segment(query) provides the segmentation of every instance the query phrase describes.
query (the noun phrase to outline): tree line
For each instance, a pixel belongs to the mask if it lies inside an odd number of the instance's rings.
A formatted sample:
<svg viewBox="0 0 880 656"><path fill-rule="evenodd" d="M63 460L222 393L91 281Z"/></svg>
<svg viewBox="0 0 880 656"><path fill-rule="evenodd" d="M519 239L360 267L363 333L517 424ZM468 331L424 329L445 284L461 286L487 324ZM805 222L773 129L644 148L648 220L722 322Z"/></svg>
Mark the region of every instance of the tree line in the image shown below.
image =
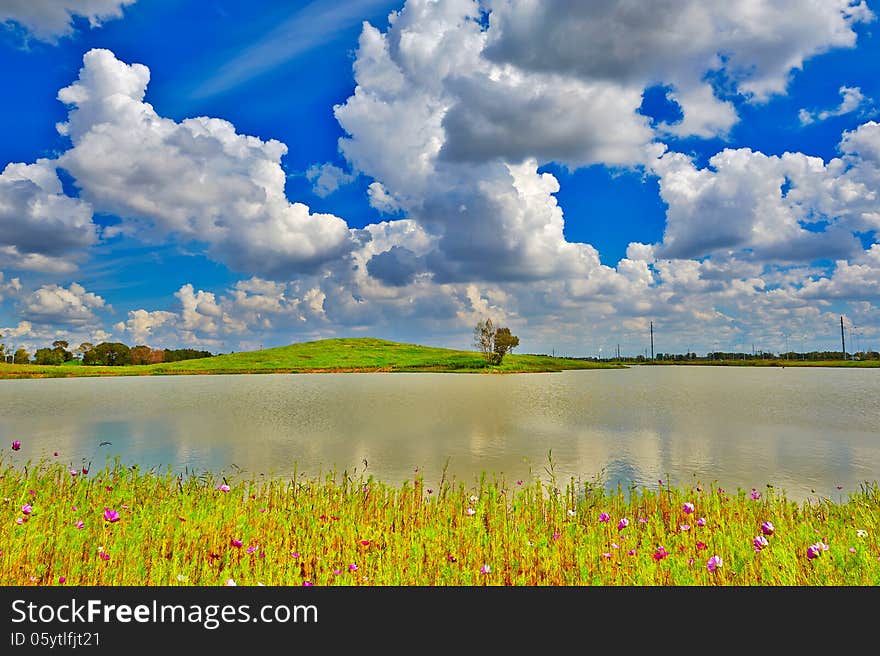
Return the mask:
<svg viewBox="0 0 880 656"><path fill-rule="evenodd" d="M72 351L68 350L70 345L66 340L55 340L50 347L37 349L32 359L30 353L22 348L17 349L12 356L13 364L32 364L58 366L78 358L85 366L107 366L144 365L212 357L212 352L187 348L181 349L155 349L145 345L130 346L117 342L103 342L96 345L89 342L84 342ZM5 345L0 345L0 355L5 362L8 356Z"/></svg>

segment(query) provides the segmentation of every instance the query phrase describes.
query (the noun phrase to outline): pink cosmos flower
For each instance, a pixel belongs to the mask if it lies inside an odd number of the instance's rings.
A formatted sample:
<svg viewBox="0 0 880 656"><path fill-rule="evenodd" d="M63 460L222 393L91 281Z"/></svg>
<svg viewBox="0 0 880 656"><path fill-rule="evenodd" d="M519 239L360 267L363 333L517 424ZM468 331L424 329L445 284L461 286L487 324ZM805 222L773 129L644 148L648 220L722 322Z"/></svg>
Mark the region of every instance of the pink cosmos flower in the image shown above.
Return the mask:
<svg viewBox="0 0 880 656"><path fill-rule="evenodd" d="M693 503L689 502L687 502L683 505L682 509L684 513L689 514L693 513L695 511L695 507Z"/></svg>
<svg viewBox="0 0 880 656"><path fill-rule="evenodd" d="M16 518L16 522L18 525L22 525L25 521L25 518L21 517Z"/></svg>
<svg viewBox="0 0 880 656"><path fill-rule="evenodd" d="M353 563L348 566L349 571L356 571L358 570L358 566L355 564Z"/></svg>
<svg viewBox="0 0 880 656"><path fill-rule="evenodd" d="M476 512L473 508L467 508L465 512L466 515L469 516L473 516L477 513Z"/></svg>
<svg viewBox="0 0 880 656"><path fill-rule="evenodd" d="M760 551L768 546L769 546L769 542L764 535L759 535L754 538L753 542L754 548L755 546L755 551Z"/></svg>
<svg viewBox="0 0 880 656"><path fill-rule="evenodd" d="M767 536L773 535L775 532L775 527L771 521L767 520L762 523L761 526L762 533Z"/></svg>
<svg viewBox="0 0 880 656"><path fill-rule="evenodd" d="M697 542L695 546L696 546L697 550L707 550L707 544L701 541Z"/></svg>
<svg viewBox="0 0 880 656"><path fill-rule="evenodd" d="M57 457L59 456L59 452L55 451L53 454L53 456Z"/></svg>
<svg viewBox="0 0 880 656"><path fill-rule="evenodd" d="M295 558L295 559L300 557L300 553L298 552L291 552L291 557Z"/></svg>
<svg viewBox="0 0 880 656"><path fill-rule="evenodd" d="M632 556L636 554L636 553L635 549L631 549L627 552L627 556L628 555Z"/></svg>
<svg viewBox="0 0 880 656"><path fill-rule="evenodd" d="M24 504L21 508L21 510L24 515L28 515L32 512L32 508L31 504Z"/></svg>
<svg viewBox="0 0 880 656"><path fill-rule="evenodd" d="M17 440L16 440L14 441L13 441L11 446L13 451L17 451L19 450L21 446L21 442Z"/></svg>
<svg viewBox="0 0 880 656"><path fill-rule="evenodd" d="M722 558L716 555L714 555L708 559L706 567L707 567L708 571L713 572L722 567L723 567L723 562Z"/></svg>
<svg viewBox="0 0 880 656"><path fill-rule="evenodd" d="M807 558L810 560L817 558L821 554L822 550L820 544L810 545L807 549Z"/></svg>
<svg viewBox="0 0 880 656"><path fill-rule="evenodd" d="M699 527L703 527L705 526L707 522L705 518L701 517L696 521L696 525Z"/></svg>
<svg viewBox="0 0 880 656"><path fill-rule="evenodd" d="M103 560L105 561L109 561L110 559L110 555L104 551L100 551L99 553L99 557Z"/></svg>
<svg viewBox="0 0 880 656"><path fill-rule="evenodd" d="M309 581L303 581L302 586L305 587L312 587L313 585L313 583Z"/></svg>
<svg viewBox="0 0 880 656"><path fill-rule="evenodd" d="M617 527L619 531L621 531L625 529L629 524L629 520L626 518L622 518L618 523Z"/></svg>
<svg viewBox="0 0 880 656"><path fill-rule="evenodd" d="M230 540L230 544L232 547L239 548L243 546L243 542L239 539L234 538Z"/></svg>
<svg viewBox="0 0 880 656"><path fill-rule="evenodd" d="M342 570L337 569L333 569L333 574L337 576L342 574Z"/></svg>
<svg viewBox="0 0 880 656"><path fill-rule="evenodd" d="M561 536L561 534L557 532L554 532L552 536L553 541L554 540L558 540Z"/></svg>
<svg viewBox="0 0 880 656"><path fill-rule="evenodd" d="M602 556L607 559L613 558L612 557L612 553L608 552L604 553L603 552Z"/></svg>
<svg viewBox="0 0 880 656"><path fill-rule="evenodd" d="M75 470L71 469L69 473L70 473L71 477L73 477L77 476L78 472L79 471Z"/></svg>
<svg viewBox="0 0 880 656"><path fill-rule="evenodd" d="M760 493L756 491L752 491L749 497L753 500L760 500L761 496L761 494Z"/></svg>
<svg viewBox="0 0 880 656"><path fill-rule="evenodd" d="M524 483L523 482L522 480L518 480L517 483L518 486L520 486Z"/></svg>
<svg viewBox="0 0 880 656"><path fill-rule="evenodd" d="M484 564L480 569L480 574L485 575L489 574L491 572L491 568L488 564Z"/></svg>
<svg viewBox="0 0 880 656"><path fill-rule="evenodd" d="M599 522L604 523L606 523L610 521L610 515L604 512L600 514L599 518Z"/></svg>
<svg viewBox="0 0 880 656"><path fill-rule="evenodd" d="M670 554L662 545L658 546L653 555L653 558L658 561L659 561L665 558Z"/></svg>
<svg viewBox="0 0 880 656"><path fill-rule="evenodd" d="M690 530L691 528L691 526L687 524L684 524L680 525L680 531L685 532Z"/></svg>
<svg viewBox="0 0 880 656"><path fill-rule="evenodd" d="M64 576L60 576L58 580L59 584L63 584L66 582L66 578Z"/></svg>
<svg viewBox="0 0 880 656"><path fill-rule="evenodd" d="M252 546L248 548L247 548L246 552L249 554L250 554L254 553L257 549L257 547L256 546Z"/></svg>
<svg viewBox="0 0 880 656"><path fill-rule="evenodd" d="M360 543L363 546L368 546L370 545L370 541L368 540L361 540Z"/></svg>
<svg viewBox="0 0 880 656"><path fill-rule="evenodd" d="M83 529L84 527L84 522L80 520L81 521L77 521L74 525L77 529Z"/></svg>
<svg viewBox="0 0 880 656"><path fill-rule="evenodd" d="M612 548L617 550L621 548L620 547L618 544L614 543L612 543L611 546Z"/></svg>
<svg viewBox="0 0 880 656"><path fill-rule="evenodd" d="M688 564L689 566L694 564L695 563L695 559L691 557L691 558L688 559Z"/></svg>
<svg viewBox="0 0 880 656"><path fill-rule="evenodd" d="M856 553L856 549L854 547L850 547L849 550L850 553Z"/></svg>
<svg viewBox="0 0 880 656"><path fill-rule="evenodd" d="M110 509L106 507L103 514L103 518L107 521L111 523L117 522L120 518L119 513L115 510Z"/></svg>
<svg viewBox="0 0 880 656"><path fill-rule="evenodd" d="M641 523L648 523L650 519L646 518L638 518L638 522Z"/></svg>
<svg viewBox="0 0 880 656"><path fill-rule="evenodd" d="M217 490L222 492L227 493L230 491L230 487L226 484L222 484L216 487Z"/></svg>

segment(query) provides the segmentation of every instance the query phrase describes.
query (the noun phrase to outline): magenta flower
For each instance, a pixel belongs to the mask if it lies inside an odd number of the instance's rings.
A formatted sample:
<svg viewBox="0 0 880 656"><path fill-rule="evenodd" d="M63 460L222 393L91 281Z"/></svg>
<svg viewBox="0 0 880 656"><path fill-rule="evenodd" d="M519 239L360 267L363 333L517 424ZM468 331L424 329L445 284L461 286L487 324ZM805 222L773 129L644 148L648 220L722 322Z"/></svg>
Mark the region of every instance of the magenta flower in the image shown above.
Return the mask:
<svg viewBox="0 0 880 656"><path fill-rule="evenodd" d="M613 558L612 557L612 553L608 552L604 553L603 552L602 556L607 559Z"/></svg>
<svg viewBox="0 0 880 656"><path fill-rule="evenodd" d="M361 540L360 543L363 546L368 546L370 545L370 541L368 540Z"/></svg>
<svg viewBox="0 0 880 656"><path fill-rule="evenodd" d="M11 446L13 451L17 451L19 450L21 446L21 442L17 440L16 440L14 441L13 441Z"/></svg>
<svg viewBox="0 0 880 656"><path fill-rule="evenodd" d="M22 525L26 520L26 518L20 517L19 516L16 520L16 522L18 525Z"/></svg>
<svg viewBox="0 0 880 656"><path fill-rule="evenodd" d="M77 529L83 529L84 527L84 522L80 520L81 521L77 521L74 525Z"/></svg>
<svg viewBox="0 0 880 656"><path fill-rule="evenodd" d="M662 545L658 546L653 555L653 558L658 561L659 561L665 558L670 554Z"/></svg>
<svg viewBox="0 0 880 656"><path fill-rule="evenodd" d="M760 551L768 546L769 546L769 542L764 535L759 535L754 538L753 543L756 551Z"/></svg>
<svg viewBox="0 0 880 656"><path fill-rule="evenodd" d="M684 513L689 514L693 513L695 511L695 507L693 503L689 502L687 502L683 505L682 509Z"/></svg>
<svg viewBox="0 0 880 656"><path fill-rule="evenodd" d="M561 536L561 534L557 532L554 532L552 536L553 541L554 540L558 540Z"/></svg>
<svg viewBox="0 0 880 656"><path fill-rule="evenodd" d="M621 531L625 529L629 524L629 520L626 518L622 518L618 523L617 527L619 531Z"/></svg>
<svg viewBox="0 0 880 656"><path fill-rule="evenodd" d="M348 566L349 571L355 572L353 571L358 571L358 566L355 564L353 563Z"/></svg>
<svg viewBox="0 0 880 656"><path fill-rule="evenodd" d="M216 487L217 490L222 492L227 493L230 491L230 487L226 484L222 484Z"/></svg>
<svg viewBox="0 0 880 656"><path fill-rule="evenodd" d="M610 515L604 512L600 514L599 518L599 522L604 523L606 523L610 521Z"/></svg>
<svg viewBox="0 0 880 656"><path fill-rule="evenodd" d="M636 553L635 549L631 549L626 553L631 556L632 556L636 554Z"/></svg>
<svg viewBox="0 0 880 656"><path fill-rule="evenodd" d="M761 496L761 494L760 493L756 491L752 491L749 497L753 500L760 500Z"/></svg>
<svg viewBox="0 0 880 656"><path fill-rule="evenodd" d="M77 476L78 472L79 471L75 470L71 469L69 473L70 473L71 477L73 477Z"/></svg>
<svg viewBox="0 0 880 656"><path fill-rule="evenodd" d="M59 584L63 584L66 582L66 578L64 576L60 576L58 580Z"/></svg>
<svg viewBox="0 0 880 656"><path fill-rule="evenodd" d="M716 555L714 555L708 559L706 566L709 572L714 572L718 569L723 567L723 562L722 558Z"/></svg>
<svg viewBox="0 0 880 656"><path fill-rule="evenodd" d="M240 548L243 546L243 542L240 540L234 538L230 540L230 544L231 546L236 548Z"/></svg>
<svg viewBox="0 0 880 656"><path fill-rule="evenodd" d="M249 554L253 554L257 549L257 547L256 546L252 546L248 548L247 548L246 552Z"/></svg>
<svg viewBox="0 0 880 656"><path fill-rule="evenodd" d="M59 452L55 451L53 454L53 456L57 457L59 456Z"/></svg>
<svg viewBox="0 0 880 656"><path fill-rule="evenodd" d="M103 517L107 522L113 523L119 521L120 517L118 512L109 508L105 508L103 515Z"/></svg>
<svg viewBox="0 0 880 656"><path fill-rule="evenodd" d="M103 560L105 561L109 561L110 559L110 555L104 551L100 551L99 553L99 557Z"/></svg>
<svg viewBox="0 0 880 656"><path fill-rule="evenodd" d="M689 566L694 564L695 563L695 559L691 557L691 558L688 559L688 564Z"/></svg>
<svg viewBox="0 0 880 656"><path fill-rule="evenodd" d="M469 516L473 516L477 513L476 512L473 508L467 508L465 512L466 515Z"/></svg>
<svg viewBox="0 0 880 656"><path fill-rule="evenodd" d="M337 576L342 574L342 570L337 569L333 569L333 574Z"/></svg>
<svg viewBox="0 0 880 656"><path fill-rule="evenodd" d="M707 544L701 541L697 542L695 546L696 546L697 550L707 550Z"/></svg>
<svg viewBox="0 0 880 656"><path fill-rule="evenodd" d="M24 504L21 508L21 510L24 515L28 515L32 512L32 508L31 504Z"/></svg>
<svg viewBox="0 0 880 656"><path fill-rule="evenodd" d="M696 521L696 525L699 527L703 527L705 526L707 522L705 518L701 517Z"/></svg>
<svg viewBox="0 0 880 656"><path fill-rule="evenodd" d="M767 536L773 535L775 532L775 527L772 522L768 520L769 521L764 521L761 525L761 529L763 534Z"/></svg>
<svg viewBox="0 0 880 656"><path fill-rule="evenodd" d="M817 544L813 544L815 545L810 545L807 549L807 556L809 560L816 558L821 554L821 546Z"/></svg>
<svg viewBox="0 0 880 656"><path fill-rule="evenodd" d="M480 569L480 574L485 575L489 574L491 572L491 568L488 564L484 564Z"/></svg>
<svg viewBox="0 0 880 656"><path fill-rule="evenodd" d="M638 518L639 523L648 523L650 519L646 518Z"/></svg>
<svg viewBox="0 0 880 656"><path fill-rule="evenodd" d="M856 553L856 549L854 547L850 547L849 550L850 553Z"/></svg>
<svg viewBox="0 0 880 656"><path fill-rule="evenodd" d="M689 531L691 528L691 526L687 524L684 524L680 525L680 531L685 532Z"/></svg>
<svg viewBox="0 0 880 656"><path fill-rule="evenodd" d="M300 553L298 552L291 552L291 557L295 558L295 559L300 557Z"/></svg>
<svg viewBox="0 0 880 656"><path fill-rule="evenodd" d="M616 543L612 543L611 546L614 549L620 549L620 546Z"/></svg>
<svg viewBox="0 0 880 656"><path fill-rule="evenodd" d="M313 583L309 581L303 581L302 586L305 587L312 587L313 585Z"/></svg>

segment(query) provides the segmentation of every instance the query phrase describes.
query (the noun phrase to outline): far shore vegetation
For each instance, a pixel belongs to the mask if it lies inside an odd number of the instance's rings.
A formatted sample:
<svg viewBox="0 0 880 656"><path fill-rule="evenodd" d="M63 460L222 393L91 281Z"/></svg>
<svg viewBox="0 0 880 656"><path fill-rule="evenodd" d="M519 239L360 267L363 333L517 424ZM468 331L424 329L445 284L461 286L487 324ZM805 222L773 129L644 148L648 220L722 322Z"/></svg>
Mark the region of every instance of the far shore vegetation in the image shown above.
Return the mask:
<svg viewBox="0 0 880 656"><path fill-rule="evenodd" d="M0 378L25 378L205 374L376 372L431 372L498 373L548 372L576 369L619 368L621 364L538 355L506 354L498 365L481 353L399 343L371 338L349 338L320 340L249 352L232 353L207 357L198 355L190 359L150 364L131 364L117 358L114 364L89 364L74 358L53 365L0 363ZM125 353L117 345L111 345L110 353Z"/></svg>
<svg viewBox="0 0 880 656"><path fill-rule="evenodd" d="M472 481L426 480L418 475L399 485L388 485L358 471L314 477L226 479L222 475L144 471L115 462L95 471L64 464L64 453L36 462L16 462L15 444L0 451L0 586L220 586L224 585L329 586L581 586L880 586L880 487L867 482L840 501L816 498L797 504L773 488L725 490L708 481L675 488L663 480L651 487L607 491L600 481L557 483L550 472L549 479L509 480L495 474Z"/></svg>

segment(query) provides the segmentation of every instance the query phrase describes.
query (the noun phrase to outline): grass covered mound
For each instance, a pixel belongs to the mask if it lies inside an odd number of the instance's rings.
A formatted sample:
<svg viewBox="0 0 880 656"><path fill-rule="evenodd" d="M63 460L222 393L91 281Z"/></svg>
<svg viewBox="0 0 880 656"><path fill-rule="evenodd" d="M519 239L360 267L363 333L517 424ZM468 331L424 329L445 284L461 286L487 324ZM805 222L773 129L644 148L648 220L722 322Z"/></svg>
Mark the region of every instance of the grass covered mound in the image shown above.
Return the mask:
<svg viewBox="0 0 880 656"><path fill-rule="evenodd" d="M488 366L480 353L400 343L370 338L320 340L281 347L168 363L130 366L85 366L78 363L55 366L0 364L0 378L70 377L91 376L195 374L274 373L411 371L486 372L509 373L559 371L569 369L614 368L618 365L536 355L507 355L500 366Z"/></svg>
<svg viewBox="0 0 880 656"><path fill-rule="evenodd" d="M0 585L181 585L214 586L233 581L239 585L529 585L759 585L880 585L880 489L867 484L844 503L810 502L799 505L774 492L725 491L713 488L659 489L609 493L597 485L569 483L565 490L539 481L482 480L472 485L447 481L432 485L419 478L394 488L369 478L337 478L224 482L209 475L184 477L116 466L87 474L44 463L19 468L0 463Z"/></svg>

